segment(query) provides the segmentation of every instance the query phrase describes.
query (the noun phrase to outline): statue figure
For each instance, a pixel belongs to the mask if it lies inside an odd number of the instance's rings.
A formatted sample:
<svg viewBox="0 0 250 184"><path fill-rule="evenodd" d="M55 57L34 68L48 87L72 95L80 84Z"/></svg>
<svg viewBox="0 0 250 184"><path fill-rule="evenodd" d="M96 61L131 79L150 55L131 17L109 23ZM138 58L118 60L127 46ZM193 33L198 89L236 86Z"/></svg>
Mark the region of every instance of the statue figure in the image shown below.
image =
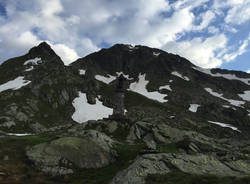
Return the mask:
<svg viewBox="0 0 250 184"><path fill-rule="evenodd" d="M116 88L115 106L115 108L113 110L113 116L120 117L126 116L125 115L124 98L125 97L124 92L125 94L125 83L126 79L123 75L122 73L118 78L118 82Z"/></svg>

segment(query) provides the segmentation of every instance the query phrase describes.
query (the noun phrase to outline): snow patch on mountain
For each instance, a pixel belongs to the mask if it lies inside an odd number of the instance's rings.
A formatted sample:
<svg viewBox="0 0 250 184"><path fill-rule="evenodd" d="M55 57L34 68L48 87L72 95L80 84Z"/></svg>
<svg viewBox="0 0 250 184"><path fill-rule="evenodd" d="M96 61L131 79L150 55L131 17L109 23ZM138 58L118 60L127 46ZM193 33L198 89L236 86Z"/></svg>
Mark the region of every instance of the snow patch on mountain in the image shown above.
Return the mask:
<svg viewBox="0 0 250 184"><path fill-rule="evenodd" d="M107 77L100 75L95 75L95 79L96 79L107 84L111 83L112 81L116 79L116 76L113 76L108 74L108 77Z"/></svg>
<svg viewBox="0 0 250 184"><path fill-rule="evenodd" d="M169 86L171 85L163 85L165 86L160 86L159 88L160 90L165 89L170 90L168 91L172 91L171 87Z"/></svg>
<svg viewBox="0 0 250 184"><path fill-rule="evenodd" d="M127 44L127 47L130 49L134 49L135 47L135 45L129 44Z"/></svg>
<svg viewBox="0 0 250 184"><path fill-rule="evenodd" d="M24 65L33 64L34 65L38 65L40 61L41 62L42 61L41 58L36 57L36 58L28 60L24 62Z"/></svg>
<svg viewBox="0 0 250 184"><path fill-rule="evenodd" d="M239 94L239 95L243 100L250 101L250 91L244 91L244 94Z"/></svg>
<svg viewBox="0 0 250 184"><path fill-rule="evenodd" d="M188 77L184 76L176 71L172 72L171 74L180 78L184 80L189 81L190 79Z"/></svg>
<svg viewBox="0 0 250 184"><path fill-rule="evenodd" d="M25 61L23 65L39 65L37 64L41 63L42 59L41 61L41 58L36 57L36 58ZM31 66L23 71L27 72L32 71L34 68L34 66Z"/></svg>
<svg viewBox="0 0 250 184"><path fill-rule="evenodd" d="M108 77L100 75L95 75L95 79L96 79L103 82L107 84L111 83L113 81L122 74L124 77L125 78L128 80L132 80L134 78L130 78L129 75L127 75L122 72L116 72L116 75L118 76L113 76L109 74L107 75Z"/></svg>
<svg viewBox="0 0 250 184"><path fill-rule="evenodd" d="M194 69L201 72L209 75L215 77L221 77L225 78L229 80L238 80L248 85L250 85L249 80L250 82L250 78L240 78L238 77L234 74L223 74L219 73L213 74L210 69L206 69L198 67L191 67Z"/></svg>
<svg viewBox="0 0 250 184"><path fill-rule="evenodd" d="M79 74L81 75L85 75L86 71L87 70L79 69Z"/></svg>
<svg viewBox="0 0 250 184"><path fill-rule="evenodd" d="M6 133L6 135L11 136L19 136L17 137L25 136L29 136L33 134L27 133Z"/></svg>
<svg viewBox="0 0 250 184"><path fill-rule="evenodd" d="M130 44L127 44L128 49L131 51L135 50L133 49L138 49L138 47L134 45Z"/></svg>
<svg viewBox="0 0 250 184"><path fill-rule="evenodd" d="M126 45L129 51L129 52L133 52L135 50L139 49L139 47L134 45L128 44Z"/></svg>
<svg viewBox="0 0 250 184"><path fill-rule="evenodd" d="M157 57L162 53L159 52L153 52L153 55Z"/></svg>
<svg viewBox="0 0 250 184"><path fill-rule="evenodd" d="M228 105L223 105L224 108L230 108L234 110L238 110L236 108Z"/></svg>
<svg viewBox="0 0 250 184"><path fill-rule="evenodd" d="M96 102L96 104L89 104L87 101L87 97L85 93L79 92L79 97L75 98L72 103L75 109L75 111L72 116L72 119L77 122L80 123L87 122L85 121L92 120L96 120L104 118L106 118L113 113L113 109L105 106L102 103L97 97Z"/></svg>
<svg viewBox="0 0 250 184"><path fill-rule="evenodd" d="M229 124L217 122L211 121L207 121L210 123L218 125L222 127L231 128L232 130L240 132L237 127L235 127Z"/></svg>
<svg viewBox="0 0 250 184"><path fill-rule="evenodd" d="M22 87L27 85L32 81L24 80L24 77L22 76L20 76L15 79L7 82L1 85L0 86L0 92L11 89L14 90L16 90L22 88Z"/></svg>
<svg viewBox="0 0 250 184"><path fill-rule="evenodd" d="M146 75L147 74L141 74L140 72L139 76L139 80L136 82L131 83L129 87L129 90L140 94L150 99L152 99L158 101L162 103L166 102L169 100L165 100L164 97L168 96L166 94L162 94L157 91L153 92L148 92L148 89L147 91L146 87L149 82L145 79Z"/></svg>
<svg viewBox="0 0 250 184"><path fill-rule="evenodd" d="M200 105L196 104L190 104L189 109L188 110L192 112L197 112L198 107L200 107Z"/></svg>
<svg viewBox="0 0 250 184"><path fill-rule="evenodd" d="M32 71L34 68L34 66L29 66L31 67L24 70L26 72Z"/></svg>
<svg viewBox="0 0 250 184"><path fill-rule="evenodd" d="M118 77L122 74L124 77L125 78L128 80L132 80L134 78L130 78L129 75L127 75L122 72L116 72L116 73Z"/></svg>
<svg viewBox="0 0 250 184"><path fill-rule="evenodd" d="M229 102L231 105L240 107L240 106L245 104L245 102L243 101L228 99L223 97L223 94L218 94L220 93L215 92L210 88L204 88L207 92L213 96L214 96Z"/></svg>

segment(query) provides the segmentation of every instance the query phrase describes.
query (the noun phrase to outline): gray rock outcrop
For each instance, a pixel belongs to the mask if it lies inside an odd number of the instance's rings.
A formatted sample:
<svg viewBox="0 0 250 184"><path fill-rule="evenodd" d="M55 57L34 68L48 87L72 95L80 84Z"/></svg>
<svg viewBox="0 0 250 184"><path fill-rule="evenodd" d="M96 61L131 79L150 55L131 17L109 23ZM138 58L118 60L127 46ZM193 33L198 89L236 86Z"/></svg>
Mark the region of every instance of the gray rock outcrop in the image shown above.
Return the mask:
<svg viewBox="0 0 250 184"><path fill-rule="evenodd" d="M84 137L65 137L54 140L50 142L44 143L39 144L27 149L26 154L28 158L32 161L37 169L49 174L54 175L61 175L73 173L73 166L80 168L98 168L103 167L115 161L116 153L112 148L113 141L109 138L96 131L87 131Z"/></svg>
<svg viewBox="0 0 250 184"><path fill-rule="evenodd" d="M219 160L215 157L202 154L190 155L182 153L177 154L165 153L159 154L149 154L143 155L137 158L132 165L131 165L126 169L118 173L112 180L111 184L145 184L145 178L150 174L166 174L170 172L174 169L174 170L178 170L186 173L202 175L200 174L209 174L221 176L242 176L250 173L250 163L246 161L241 160L228 162L223 162Z"/></svg>

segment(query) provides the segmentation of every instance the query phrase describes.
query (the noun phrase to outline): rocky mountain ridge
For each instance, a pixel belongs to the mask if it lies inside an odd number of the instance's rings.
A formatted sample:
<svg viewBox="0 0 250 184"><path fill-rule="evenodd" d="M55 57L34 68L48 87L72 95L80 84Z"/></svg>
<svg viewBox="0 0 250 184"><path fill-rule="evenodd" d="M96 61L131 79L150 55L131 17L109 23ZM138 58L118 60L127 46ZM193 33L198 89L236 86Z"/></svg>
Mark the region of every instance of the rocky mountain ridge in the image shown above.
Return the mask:
<svg viewBox="0 0 250 184"><path fill-rule="evenodd" d="M219 69L205 69L197 67L184 58L161 50L147 47L118 44L91 54L74 62L69 66L65 66L60 58L50 47L47 43L43 42L29 51L26 55L10 59L0 65L0 141L1 149L0 154L0 182L7 183L97 183L130 184L151 183L167 177L170 182L173 173L181 174L188 173L192 176L203 177L211 182L207 175L214 177L219 181L228 177L235 181L243 177L247 182L250 171L250 144L249 140L250 122L250 74L238 71L231 71ZM124 74L126 80L125 104L126 114L126 120L113 120L108 118L116 104L115 91L119 74Z"/></svg>

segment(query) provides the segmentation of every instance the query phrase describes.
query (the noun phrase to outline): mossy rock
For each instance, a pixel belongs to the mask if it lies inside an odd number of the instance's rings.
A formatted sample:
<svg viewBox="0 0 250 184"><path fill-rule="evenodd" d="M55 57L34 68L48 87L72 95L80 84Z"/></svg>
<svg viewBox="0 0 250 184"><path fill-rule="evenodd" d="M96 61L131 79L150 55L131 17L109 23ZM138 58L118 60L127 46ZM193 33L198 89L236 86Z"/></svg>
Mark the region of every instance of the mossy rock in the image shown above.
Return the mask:
<svg viewBox="0 0 250 184"><path fill-rule="evenodd" d="M46 173L54 175L62 175L66 174L73 173L74 168L100 168L106 166L115 161L116 154L111 147L104 146L99 140L91 139L86 137L82 138L74 137L64 137L45 143L39 144L27 149L26 154L28 157L34 164L36 168Z"/></svg>

